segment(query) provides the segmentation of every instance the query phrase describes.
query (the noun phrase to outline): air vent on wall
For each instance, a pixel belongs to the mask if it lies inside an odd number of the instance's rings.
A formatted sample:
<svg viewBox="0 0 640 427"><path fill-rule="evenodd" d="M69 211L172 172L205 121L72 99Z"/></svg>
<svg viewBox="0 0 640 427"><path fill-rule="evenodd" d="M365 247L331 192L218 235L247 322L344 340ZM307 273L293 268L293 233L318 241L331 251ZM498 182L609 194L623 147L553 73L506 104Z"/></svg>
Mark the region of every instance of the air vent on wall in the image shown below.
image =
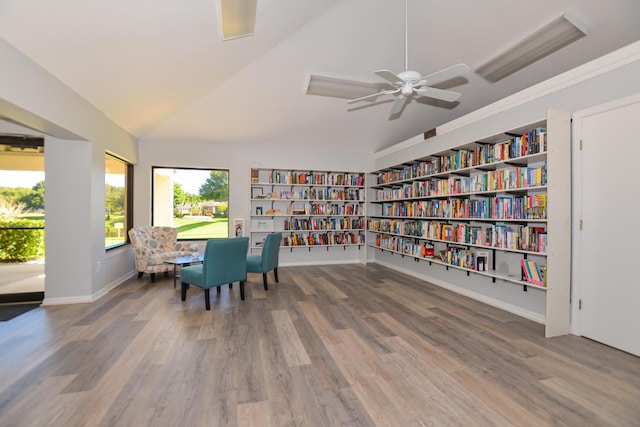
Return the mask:
<svg viewBox="0 0 640 427"><path fill-rule="evenodd" d="M429 130L424 132L424 138L425 140L436 136L436 128L433 128Z"/></svg>

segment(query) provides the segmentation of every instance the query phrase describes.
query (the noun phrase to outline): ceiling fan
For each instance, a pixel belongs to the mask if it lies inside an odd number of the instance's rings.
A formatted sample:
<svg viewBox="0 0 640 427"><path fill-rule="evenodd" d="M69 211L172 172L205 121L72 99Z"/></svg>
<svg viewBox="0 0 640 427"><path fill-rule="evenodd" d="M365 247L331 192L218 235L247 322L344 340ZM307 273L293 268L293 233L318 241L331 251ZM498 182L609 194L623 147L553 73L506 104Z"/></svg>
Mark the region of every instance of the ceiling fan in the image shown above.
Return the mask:
<svg viewBox="0 0 640 427"><path fill-rule="evenodd" d="M393 89L384 90L379 92L353 99L347 102L350 104L365 100L370 100L382 95L395 95L396 99L391 109L390 114L392 116L400 114L409 98L416 96L423 96L445 101L450 102L456 101L461 95L460 93L433 87L432 86L468 72L470 68L465 64L461 63L436 72L423 77L419 72L408 70L408 0L405 1L405 70L397 74L388 70L378 70L374 72L375 74L393 85Z"/></svg>

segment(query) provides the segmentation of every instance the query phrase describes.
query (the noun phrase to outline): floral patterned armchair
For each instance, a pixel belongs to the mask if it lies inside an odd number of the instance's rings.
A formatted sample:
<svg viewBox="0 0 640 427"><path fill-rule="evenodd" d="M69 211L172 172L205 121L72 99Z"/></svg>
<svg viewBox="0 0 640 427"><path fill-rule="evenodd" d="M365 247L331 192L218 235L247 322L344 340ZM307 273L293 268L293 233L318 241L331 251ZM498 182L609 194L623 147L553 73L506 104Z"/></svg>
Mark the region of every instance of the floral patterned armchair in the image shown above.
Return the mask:
<svg viewBox="0 0 640 427"><path fill-rule="evenodd" d="M174 268L171 265L163 263L167 260L182 256L190 255L189 244L185 243L177 243L177 231L174 227L154 226L138 226L129 230L129 235L133 250L135 262L135 267L138 272L138 279L145 273L149 273L151 277L151 282L155 282L155 273L162 272L166 274Z"/></svg>

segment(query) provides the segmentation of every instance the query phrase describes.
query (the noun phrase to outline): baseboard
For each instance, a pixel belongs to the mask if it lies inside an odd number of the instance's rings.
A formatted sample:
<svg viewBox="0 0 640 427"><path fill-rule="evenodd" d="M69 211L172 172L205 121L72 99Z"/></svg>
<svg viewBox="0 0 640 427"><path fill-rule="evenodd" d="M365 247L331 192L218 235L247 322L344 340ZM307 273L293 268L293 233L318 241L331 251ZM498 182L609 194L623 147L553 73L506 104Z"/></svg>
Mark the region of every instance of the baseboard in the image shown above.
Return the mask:
<svg viewBox="0 0 640 427"><path fill-rule="evenodd" d="M91 303L96 301L138 273L136 271L132 271L111 282L101 289L89 296L60 297L56 298L47 298L45 292L45 298L41 306L65 305L68 304L74 304Z"/></svg>
<svg viewBox="0 0 640 427"><path fill-rule="evenodd" d="M104 289L108 291L110 291L136 275L137 275L137 270L136 272L135 270L128 273L127 273L106 285Z"/></svg>
<svg viewBox="0 0 640 427"><path fill-rule="evenodd" d="M296 262L280 263L278 267L294 267L298 266L325 265L349 264L361 264L361 261L358 259L353 259L351 260L340 260L314 261Z"/></svg>
<svg viewBox="0 0 640 427"><path fill-rule="evenodd" d="M74 297L65 297L49 298L45 297L43 301L42 306L65 305L70 304L74 304L89 303L94 302L93 296L76 296Z"/></svg>
<svg viewBox="0 0 640 427"><path fill-rule="evenodd" d="M545 324L545 318L539 314L529 310L525 310L520 307L497 300L455 285L448 282L421 275L409 270L404 269L393 264L384 262L379 260L376 260L371 263L376 263L391 269L408 275L443 288L506 311L527 319L541 324Z"/></svg>

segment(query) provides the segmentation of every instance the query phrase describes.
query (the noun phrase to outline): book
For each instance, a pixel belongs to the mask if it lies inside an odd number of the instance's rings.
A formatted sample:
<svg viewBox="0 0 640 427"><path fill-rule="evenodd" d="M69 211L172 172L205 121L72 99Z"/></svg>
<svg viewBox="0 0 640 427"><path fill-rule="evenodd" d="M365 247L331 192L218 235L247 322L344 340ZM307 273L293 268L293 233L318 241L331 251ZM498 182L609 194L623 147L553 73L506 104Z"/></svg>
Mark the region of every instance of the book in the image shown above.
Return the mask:
<svg viewBox="0 0 640 427"><path fill-rule="evenodd" d="M421 256L426 258L430 258L434 256L434 248L432 247L427 247L426 243L423 243L420 249L420 254Z"/></svg>
<svg viewBox="0 0 640 427"><path fill-rule="evenodd" d="M477 251L475 255L475 266L477 271L488 271L488 262L489 252L485 251Z"/></svg>
<svg viewBox="0 0 640 427"><path fill-rule="evenodd" d="M521 259L521 264L524 277L527 282L531 282L532 278L531 274L531 270L529 262L525 259Z"/></svg>
<svg viewBox="0 0 640 427"><path fill-rule="evenodd" d="M544 285L543 277L542 277L539 266L533 261L525 259L521 259L521 263L525 279L527 282L542 286Z"/></svg>

